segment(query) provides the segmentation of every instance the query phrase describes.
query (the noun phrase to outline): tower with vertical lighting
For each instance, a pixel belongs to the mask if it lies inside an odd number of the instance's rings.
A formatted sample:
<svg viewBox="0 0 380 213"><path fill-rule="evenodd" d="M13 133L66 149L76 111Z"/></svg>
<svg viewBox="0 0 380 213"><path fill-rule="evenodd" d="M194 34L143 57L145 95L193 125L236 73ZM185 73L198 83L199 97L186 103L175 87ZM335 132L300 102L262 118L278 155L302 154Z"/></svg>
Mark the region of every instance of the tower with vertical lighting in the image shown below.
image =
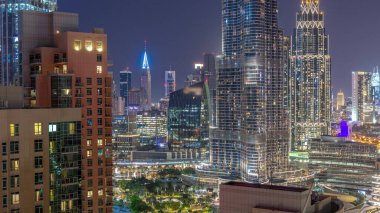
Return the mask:
<svg viewBox="0 0 380 213"><path fill-rule="evenodd" d="M332 107L331 98L331 58L329 54L329 38L326 32L324 18L324 14L320 9L319 0L301 0L301 9L297 14L297 20L292 41L289 76L291 133L292 148L296 149L297 145L303 144L312 138L317 138L322 135L327 135L331 133L331 111Z"/></svg>

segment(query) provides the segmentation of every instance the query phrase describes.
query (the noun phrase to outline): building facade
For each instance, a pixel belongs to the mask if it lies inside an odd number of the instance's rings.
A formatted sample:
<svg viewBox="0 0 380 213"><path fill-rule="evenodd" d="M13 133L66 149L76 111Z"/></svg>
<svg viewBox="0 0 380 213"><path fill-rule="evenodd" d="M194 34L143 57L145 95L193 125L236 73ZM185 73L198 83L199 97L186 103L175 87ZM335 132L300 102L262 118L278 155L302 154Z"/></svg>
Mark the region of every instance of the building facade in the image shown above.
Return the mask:
<svg viewBox="0 0 380 213"><path fill-rule="evenodd" d="M128 96L130 89L131 91L132 85L132 72L127 69L126 70L120 71L119 76L120 92L120 96L124 98L125 102L125 106L126 108L129 104L129 94Z"/></svg>
<svg viewBox="0 0 380 213"><path fill-rule="evenodd" d="M56 30L46 35L53 36L37 45L24 57L29 59L29 67L23 68L30 71L30 85L27 89L26 101L30 107L50 107L54 108L71 107L81 108L82 113L82 138L81 149L82 159L81 163L82 179L82 210L86 212L112 212L112 82L112 76L108 73L107 50L107 36L102 29L96 29L91 33L74 32L70 30L79 20L70 21L79 17L77 15L65 13L55 13L46 15L34 12L23 12L22 17L24 29L48 29L53 30L55 26L48 26L57 20L62 25L60 30Z"/></svg>
<svg viewBox="0 0 380 213"><path fill-rule="evenodd" d="M209 141L210 108L210 97L207 83L203 83L201 82L174 92L170 94L168 113L168 141L169 149L174 151L191 150L196 153L198 158L209 156L207 152Z"/></svg>
<svg viewBox="0 0 380 213"><path fill-rule="evenodd" d="M1 58L0 63L0 85L23 85L22 70L20 66L21 62L20 54L22 53L20 46L20 38L21 30L19 27L19 11L39 11L48 13L57 10L57 0L48 0L43 2L39 2L32 0L12 0L8 1L0 1L1 21L1 49L0 54Z"/></svg>
<svg viewBox="0 0 380 213"><path fill-rule="evenodd" d="M2 142L2 171L0 175L2 180L2 204L0 207L0 212L36 212L40 213L57 212L82 212L81 169L81 110L72 108L48 109L21 109L0 109L0 128L3 130L0 139Z"/></svg>
<svg viewBox="0 0 380 213"><path fill-rule="evenodd" d="M345 97L344 93L340 90L337 94L336 105L336 110L340 110L341 108L341 107L345 106Z"/></svg>
<svg viewBox="0 0 380 213"><path fill-rule="evenodd" d="M145 111L140 111L137 113L136 120L137 132L140 136L140 144L141 146L148 145L155 145L163 140L166 140L167 134L167 117L165 113L155 109L151 109L153 110Z"/></svg>
<svg viewBox="0 0 380 213"><path fill-rule="evenodd" d="M297 14L297 19L296 28L294 31L290 60L290 75L289 73L290 101L291 139L292 143L292 148L296 150L297 144L305 143L311 138L317 138L321 135L327 135L331 134L331 111L332 107L331 98L331 58L329 54L329 38L326 33L324 17L324 13L320 9L319 0L302 0L301 5L301 9Z"/></svg>
<svg viewBox="0 0 380 213"><path fill-rule="evenodd" d="M223 0L222 22L223 54L217 62L216 113L216 121L217 127L211 135L211 149L211 162L214 169L226 171L226 169L239 174L244 181L265 181L270 174L287 168L287 159L289 146L288 141L288 132L286 110L283 97L284 86L283 39L282 31L278 26L278 6L276 0L258 1L260 0L238 1ZM229 147L227 151L225 146Z"/></svg>
<svg viewBox="0 0 380 213"><path fill-rule="evenodd" d="M313 170L318 170L323 171L316 175L315 179L316 183L329 186L339 190L343 189L356 191L359 190L369 192L373 185L373 181L372 176L378 174L377 167L377 149L376 145L357 142L346 141L346 138L342 137L331 137L323 136L320 138L311 140L310 144L309 159L309 168Z"/></svg>
<svg viewBox="0 0 380 213"><path fill-rule="evenodd" d="M371 121L370 116L367 112L366 114L368 106L372 104L371 95L371 73L358 71L359 72L352 72L352 117L351 115L352 121L361 122Z"/></svg>
<svg viewBox="0 0 380 213"><path fill-rule="evenodd" d="M176 78L175 71L169 70L170 71L165 71L165 97L169 97L171 93L175 91L176 89Z"/></svg>

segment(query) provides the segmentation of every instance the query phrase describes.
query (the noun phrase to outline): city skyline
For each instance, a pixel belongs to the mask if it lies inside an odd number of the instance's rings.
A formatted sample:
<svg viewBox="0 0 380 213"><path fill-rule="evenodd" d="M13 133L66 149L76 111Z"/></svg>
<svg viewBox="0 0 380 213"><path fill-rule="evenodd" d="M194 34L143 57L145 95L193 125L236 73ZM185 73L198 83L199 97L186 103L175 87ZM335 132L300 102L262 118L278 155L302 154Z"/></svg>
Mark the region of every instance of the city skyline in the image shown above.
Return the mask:
<svg viewBox="0 0 380 213"><path fill-rule="evenodd" d="M112 6L108 6L106 1L94 0L96 4L87 5L85 1L58 1L58 11L72 11L81 13L81 30L89 30L86 26L95 26L104 27L110 38L110 58L114 63L110 70L117 72L128 66L135 73L140 72L144 48L144 40L148 40L148 53L151 57L150 61L152 68L152 80L153 99L156 103L164 94L164 71L171 67L177 71L177 89L183 87L186 76L192 71L193 63L202 61L203 53L210 52L221 55L221 18L220 13L221 5L219 0L187 0L176 3L168 0L163 0L158 4L151 0L134 0L119 2L115 2ZM380 64L380 46L371 44L380 43L380 37L375 35L380 34L380 30L371 26L380 26L380 15L375 10L380 6L380 2L375 0L368 0L365 5L359 0L354 0L342 4L343 0L330 1L326 0L321 0L321 8L326 14L326 20L327 32L330 36L330 50L333 61L332 68L332 81L334 98L341 88L347 96L351 96L351 72L358 70L371 71L375 65ZM285 35L291 35L295 25L296 13L299 9L300 0L280 0L279 5L279 26L284 29ZM90 14L99 7L104 8L105 12L95 18ZM122 20L126 29L121 29L117 20ZM371 25L363 25L363 20L371 20ZM139 76L134 76L133 81L138 82ZM173 30L175 26L178 30Z"/></svg>

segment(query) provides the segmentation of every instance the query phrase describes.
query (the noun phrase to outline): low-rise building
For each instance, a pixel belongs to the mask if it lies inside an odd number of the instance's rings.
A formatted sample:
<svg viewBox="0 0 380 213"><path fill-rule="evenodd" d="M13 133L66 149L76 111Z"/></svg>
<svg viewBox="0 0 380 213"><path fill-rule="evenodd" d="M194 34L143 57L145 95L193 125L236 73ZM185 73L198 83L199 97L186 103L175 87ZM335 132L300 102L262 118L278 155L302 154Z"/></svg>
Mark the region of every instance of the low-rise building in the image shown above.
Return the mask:
<svg viewBox="0 0 380 213"><path fill-rule="evenodd" d="M307 213L339 213L344 212L343 207L343 203L331 197L325 196L318 196L312 193L310 189L303 188L289 187L271 185L253 184L241 182L228 182L220 185L220 213L237 213L235 212L243 213L294 213L298 212Z"/></svg>

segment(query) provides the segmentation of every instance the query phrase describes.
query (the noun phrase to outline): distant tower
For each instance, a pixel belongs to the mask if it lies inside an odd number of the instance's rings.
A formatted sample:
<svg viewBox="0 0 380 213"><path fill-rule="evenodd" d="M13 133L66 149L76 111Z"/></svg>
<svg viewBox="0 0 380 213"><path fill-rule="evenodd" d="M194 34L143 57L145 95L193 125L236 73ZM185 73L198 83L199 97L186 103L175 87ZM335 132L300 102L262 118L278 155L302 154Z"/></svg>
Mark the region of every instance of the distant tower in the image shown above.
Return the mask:
<svg viewBox="0 0 380 213"><path fill-rule="evenodd" d="M365 111L366 105L372 102L370 97L371 91L370 83L371 79L371 73L367 72L363 72L359 71L360 72L352 72L352 121L357 121L364 122L366 121L365 117Z"/></svg>
<svg viewBox="0 0 380 213"><path fill-rule="evenodd" d="M297 21L292 40L292 46L290 60L290 73L289 71L290 85L291 133L292 148L295 149L297 144L306 142L311 138L316 138L322 135L327 135L331 133L331 111L332 107L331 102L331 58L329 54L329 37L326 33L324 18L324 14L320 9L319 0L302 0L301 5L301 9L297 14Z"/></svg>
<svg viewBox="0 0 380 213"><path fill-rule="evenodd" d="M144 109L150 109L152 101L151 100L151 75L146 48L146 41L145 44L145 49L143 63L142 67L141 82L141 107Z"/></svg>
<svg viewBox="0 0 380 213"><path fill-rule="evenodd" d="M170 93L174 92L176 89L176 72L172 70L167 70L169 71L165 71L165 97L169 97L170 95Z"/></svg>
<svg viewBox="0 0 380 213"><path fill-rule="evenodd" d="M131 83L132 79L132 72L128 69L130 68L126 68L126 70L120 71L120 96L124 98L125 100L125 107L128 107L129 103L129 98L128 93L131 89L132 87Z"/></svg>
<svg viewBox="0 0 380 213"><path fill-rule="evenodd" d="M337 94L337 105L336 110L340 110L342 106L346 105L345 104L345 98L344 93L340 90Z"/></svg>

